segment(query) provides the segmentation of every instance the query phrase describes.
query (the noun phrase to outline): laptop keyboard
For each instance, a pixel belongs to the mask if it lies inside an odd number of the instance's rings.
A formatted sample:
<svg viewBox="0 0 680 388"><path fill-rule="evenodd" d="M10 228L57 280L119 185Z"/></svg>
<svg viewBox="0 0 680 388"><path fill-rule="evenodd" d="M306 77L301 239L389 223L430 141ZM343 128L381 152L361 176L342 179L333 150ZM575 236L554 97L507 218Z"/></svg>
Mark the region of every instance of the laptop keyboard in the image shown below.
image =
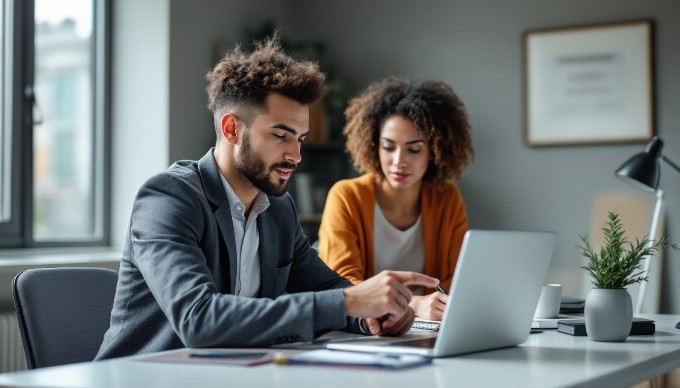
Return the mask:
<svg viewBox="0 0 680 388"><path fill-rule="evenodd" d="M418 339L403 341L390 342L388 346L401 346L421 348L425 348L430 349L434 348L436 337L432 337L430 338Z"/></svg>

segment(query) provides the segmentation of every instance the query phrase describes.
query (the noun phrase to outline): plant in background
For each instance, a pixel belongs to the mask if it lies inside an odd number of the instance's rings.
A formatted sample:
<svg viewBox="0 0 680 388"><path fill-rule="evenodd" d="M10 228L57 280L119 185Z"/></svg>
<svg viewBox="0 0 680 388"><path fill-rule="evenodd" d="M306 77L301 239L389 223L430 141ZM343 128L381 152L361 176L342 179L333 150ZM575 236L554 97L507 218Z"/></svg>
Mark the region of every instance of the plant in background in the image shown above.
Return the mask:
<svg viewBox="0 0 680 388"><path fill-rule="evenodd" d="M582 254L588 261L584 268L592 278L592 282L596 288L607 289L622 289L632 284L649 280L641 266L644 259L655 252L668 248L679 250L677 244L670 244L664 236L657 241L651 241L647 234L641 239L636 238L635 243L629 242L626 237L618 214L609 211L606 226L602 229L605 237L605 241L598 254L591 245L588 234L579 236L582 244L577 246Z"/></svg>

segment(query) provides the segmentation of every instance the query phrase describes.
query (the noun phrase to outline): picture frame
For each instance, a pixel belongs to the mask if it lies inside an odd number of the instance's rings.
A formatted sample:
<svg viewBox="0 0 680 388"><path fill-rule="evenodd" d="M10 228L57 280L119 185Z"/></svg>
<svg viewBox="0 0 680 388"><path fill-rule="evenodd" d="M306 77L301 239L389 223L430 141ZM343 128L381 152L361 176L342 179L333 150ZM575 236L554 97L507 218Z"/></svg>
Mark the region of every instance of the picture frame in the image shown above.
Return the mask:
<svg viewBox="0 0 680 388"><path fill-rule="evenodd" d="M650 19L635 21L552 29L534 30L524 33L524 70L525 142L530 146L540 146L645 142L654 136L653 24Z"/></svg>

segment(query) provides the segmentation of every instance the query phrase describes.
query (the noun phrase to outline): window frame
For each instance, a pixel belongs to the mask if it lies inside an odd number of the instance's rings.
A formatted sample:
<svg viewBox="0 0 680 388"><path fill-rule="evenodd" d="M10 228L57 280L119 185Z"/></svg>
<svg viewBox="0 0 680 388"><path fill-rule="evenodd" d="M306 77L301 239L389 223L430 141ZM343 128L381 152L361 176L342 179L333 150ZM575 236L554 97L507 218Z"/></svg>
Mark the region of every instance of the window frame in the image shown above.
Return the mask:
<svg viewBox="0 0 680 388"><path fill-rule="evenodd" d="M33 136L34 32L35 19L34 1L10 0L1 0L5 7L5 38L10 58L6 58L5 53L0 53L0 58L6 63L11 62L5 78L10 80L11 87L6 83L3 91L5 98L3 111L11 113L3 116L2 126L0 132L10 136L11 149L2 164L5 171L9 170L10 194L10 222L0 222L0 248L78 247L110 245L110 153L111 37L111 0L93 0L92 61L92 94L94 101L92 108L93 141L92 148L93 158L92 181L94 198L92 211L94 215L95 225L93 238L88 240L63 240L35 241L33 233ZM7 167L6 159L12 165Z"/></svg>

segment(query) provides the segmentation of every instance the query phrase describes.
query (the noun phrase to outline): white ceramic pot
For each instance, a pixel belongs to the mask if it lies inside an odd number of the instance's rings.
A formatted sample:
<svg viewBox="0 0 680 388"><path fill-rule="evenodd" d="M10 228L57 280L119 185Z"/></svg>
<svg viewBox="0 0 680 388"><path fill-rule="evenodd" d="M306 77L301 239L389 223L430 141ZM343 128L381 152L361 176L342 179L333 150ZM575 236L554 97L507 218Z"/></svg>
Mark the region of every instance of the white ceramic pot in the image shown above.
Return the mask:
<svg viewBox="0 0 680 388"><path fill-rule="evenodd" d="M590 290L586 298L584 313L585 317L586 331L590 339L594 341L611 342L621 342L626 340L631 331L633 313L631 296L626 289L601 289L595 288Z"/></svg>

